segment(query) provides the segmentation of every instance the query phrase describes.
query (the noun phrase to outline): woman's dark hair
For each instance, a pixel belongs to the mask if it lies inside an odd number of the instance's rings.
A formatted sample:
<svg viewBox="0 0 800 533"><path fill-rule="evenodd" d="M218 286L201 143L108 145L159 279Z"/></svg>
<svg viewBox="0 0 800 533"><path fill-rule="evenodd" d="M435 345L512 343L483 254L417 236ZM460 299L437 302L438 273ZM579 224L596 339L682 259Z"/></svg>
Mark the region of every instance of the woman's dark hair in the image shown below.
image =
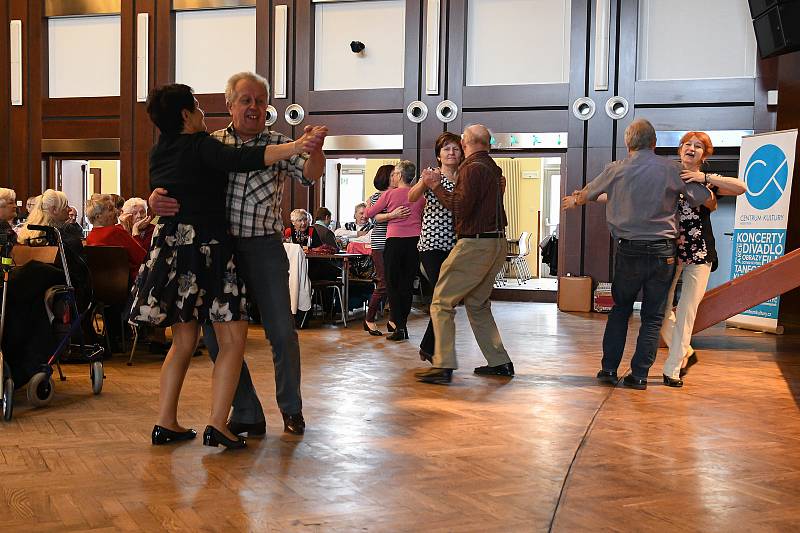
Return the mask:
<svg viewBox="0 0 800 533"><path fill-rule="evenodd" d="M314 220L324 220L324 219L332 216L332 215L331 211L324 207L320 207L316 209L315 213Z"/></svg>
<svg viewBox="0 0 800 533"><path fill-rule="evenodd" d="M152 122L158 127L162 134L178 134L183 130L184 122L181 110L194 111L196 107L192 89L188 86L183 84L171 84L155 88L150 92L147 102L147 111Z"/></svg>
<svg viewBox="0 0 800 533"><path fill-rule="evenodd" d="M383 191L387 190L390 184L390 177L392 172L394 168L394 165L382 165L377 171L374 178L373 183L375 187L378 191Z"/></svg>
<svg viewBox="0 0 800 533"><path fill-rule="evenodd" d="M114 206L117 210L121 210L125 202L125 199L121 196L117 194L110 194L111 197L113 201Z"/></svg>
<svg viewBox="0 0 800 533"><path fill-rule="evenodd" d="M435 144L435 156L438 164L441 165L440 152L447 144L451 143L455 143L461 150L461 137L451 132L444 132L436 139ZM463 158L463 151L462 153L462 160Z"/></svg>

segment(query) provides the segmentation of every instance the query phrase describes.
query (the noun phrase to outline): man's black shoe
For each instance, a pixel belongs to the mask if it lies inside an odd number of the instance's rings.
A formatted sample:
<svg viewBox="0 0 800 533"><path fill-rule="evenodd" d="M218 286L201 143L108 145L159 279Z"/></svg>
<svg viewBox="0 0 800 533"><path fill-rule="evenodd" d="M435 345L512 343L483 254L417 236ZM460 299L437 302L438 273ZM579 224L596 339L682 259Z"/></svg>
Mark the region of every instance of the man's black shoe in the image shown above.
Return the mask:
<svg viewBox="0 0 800 533"><path fill-rule="evenodd" d="M452 369L442 368L435 368L435 367L428 370L416 373L417 380L424 383L441 384L449 384L452 379Z"/></svg>
<svg viewBox="0 0 800 533"><path fill-rule="evenodd" d="M292 415L287 415L286 413L282 413L284 424L284 432L296 435L303 435L305 428L305 422L301 411L299 413Z"/></svg>
<svg viewBox="0 0 800 533"><path fill-rule="evenodd" d="M512 377L515 373L512 361L507 363L495 366L482 366L474 369L474 373L478 375L499 376Z"/></svg>
<svg viewBox="0 0 800 533"><path fill-rule="evenodd" d="M617 371L600 370L597 374L597 379L601 382L616 384L618 380Z"/></svg>
<svg viewBox="0 0 800 533"><path fill-rule="evenodd" d="M640 390L645 390L647 387L647 379L642 379L634 377L632 374L628 374L622 379L623 386Z"/></svg>
<svg viewBox="0 0 800 533"><path fill-rule="evenodd" d="M228 429L235 435L239 435L243 433L247 433L249 437L262 436L266 434L266 422L264 421L257 423L247 423L232 421L228 421Z"/></svg>

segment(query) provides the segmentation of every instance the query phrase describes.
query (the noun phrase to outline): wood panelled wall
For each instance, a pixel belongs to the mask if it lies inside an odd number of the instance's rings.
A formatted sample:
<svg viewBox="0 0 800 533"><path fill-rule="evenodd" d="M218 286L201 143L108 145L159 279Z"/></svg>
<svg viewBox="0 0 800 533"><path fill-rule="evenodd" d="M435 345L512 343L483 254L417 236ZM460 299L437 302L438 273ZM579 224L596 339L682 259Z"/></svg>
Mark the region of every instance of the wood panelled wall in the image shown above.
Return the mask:
<svg viewBox="0 0 800 533"><path fill-rule="evenodd" d="M148 196L148 153L157 137L157 132L148 119L145 103L136 101L136 13L148 13L150 17L148 59L150 88L174 81L175 41L175 19L170 0L126 0L121 3L121 60L120 97L48 99L47 34L43 0L0 0L0 57L9 58L9 20L21 20L23 29L23 106L10 106L10 76L7 59L0 70L0 122L9 126L3 128L3 141L0 145L1 184L16 189L19 199L40 191L42 150L42 139L71 139L120 138L120 172L121 194L127 196ZM269 62L271 50L270 0L256 0L258 20L267 22L257 25L256 72L270 79ZM209 130L226 126L230 121L221 86L219 94L197 96L206 113Z"/></svg>
<svg viewBox="0 0 800 533"><path fill-rule="evenodd" d="M777 75L779 95L777 118L777 130L800 128L800 51L779 57L780 62ZM787 252L800 248L800 139L798 139L796 150L792 191L793 200L790 207L786 247ZM800 326L800 287L782 297L781 303L780 322Z"/></svg>

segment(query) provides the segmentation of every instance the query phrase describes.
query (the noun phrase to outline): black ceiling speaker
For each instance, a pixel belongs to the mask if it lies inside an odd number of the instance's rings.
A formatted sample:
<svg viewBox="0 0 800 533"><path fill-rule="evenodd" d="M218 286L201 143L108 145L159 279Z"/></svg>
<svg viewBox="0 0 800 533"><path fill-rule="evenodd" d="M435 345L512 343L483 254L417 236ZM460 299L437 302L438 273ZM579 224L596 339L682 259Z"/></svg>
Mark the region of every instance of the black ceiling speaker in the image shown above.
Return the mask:
<svg viewBox="0 0 800 533"><path fill-rule="evenodd" d="M760 56L762 59L800 50L800 0L749 0L750 9Z"/></svg>

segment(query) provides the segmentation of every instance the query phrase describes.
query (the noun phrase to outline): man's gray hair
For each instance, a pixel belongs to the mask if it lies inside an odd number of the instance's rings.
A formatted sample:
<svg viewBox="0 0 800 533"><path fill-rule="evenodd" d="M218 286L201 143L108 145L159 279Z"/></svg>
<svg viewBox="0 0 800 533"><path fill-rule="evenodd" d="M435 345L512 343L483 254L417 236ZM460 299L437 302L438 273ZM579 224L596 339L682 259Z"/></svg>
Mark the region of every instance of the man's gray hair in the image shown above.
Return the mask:
<svg viewBox="0 0 800 533"><path fill-rule="evenodd" d="M226 103L231 104L234 102L236 96L235 91L236 84L243 79L249 80L262 85L266 92L269 98L269 83L264 77L252 72L246 71L244 72L240 72L233 75L228 79L225 90L225 95Z"/></svg>
<svg viewBox="0 0 800 533"><path fill-rule="evenodd" d="M464 137L470 136L466 141L488 149L492 146L491 145L492 132L485 126L481 124L469 124L464 131Z"/></svg>
<svg viewBox="0 0 800 533"><path fill-rule="evenodd" d="M626 129L624 135L625 144L630 151L647 150L653 149L656 144L656 133L654 128L650 122L645 119L640 118L633 121Z"/></svg>
<svg viewBox="0 0 800 533"><path fill-rule="evenodd" d="M410 161L406 160L402 160L396 164L395 169L400 172L401 178L406 184L412 184L416 177L416 168L415 164Z"/></svg>

